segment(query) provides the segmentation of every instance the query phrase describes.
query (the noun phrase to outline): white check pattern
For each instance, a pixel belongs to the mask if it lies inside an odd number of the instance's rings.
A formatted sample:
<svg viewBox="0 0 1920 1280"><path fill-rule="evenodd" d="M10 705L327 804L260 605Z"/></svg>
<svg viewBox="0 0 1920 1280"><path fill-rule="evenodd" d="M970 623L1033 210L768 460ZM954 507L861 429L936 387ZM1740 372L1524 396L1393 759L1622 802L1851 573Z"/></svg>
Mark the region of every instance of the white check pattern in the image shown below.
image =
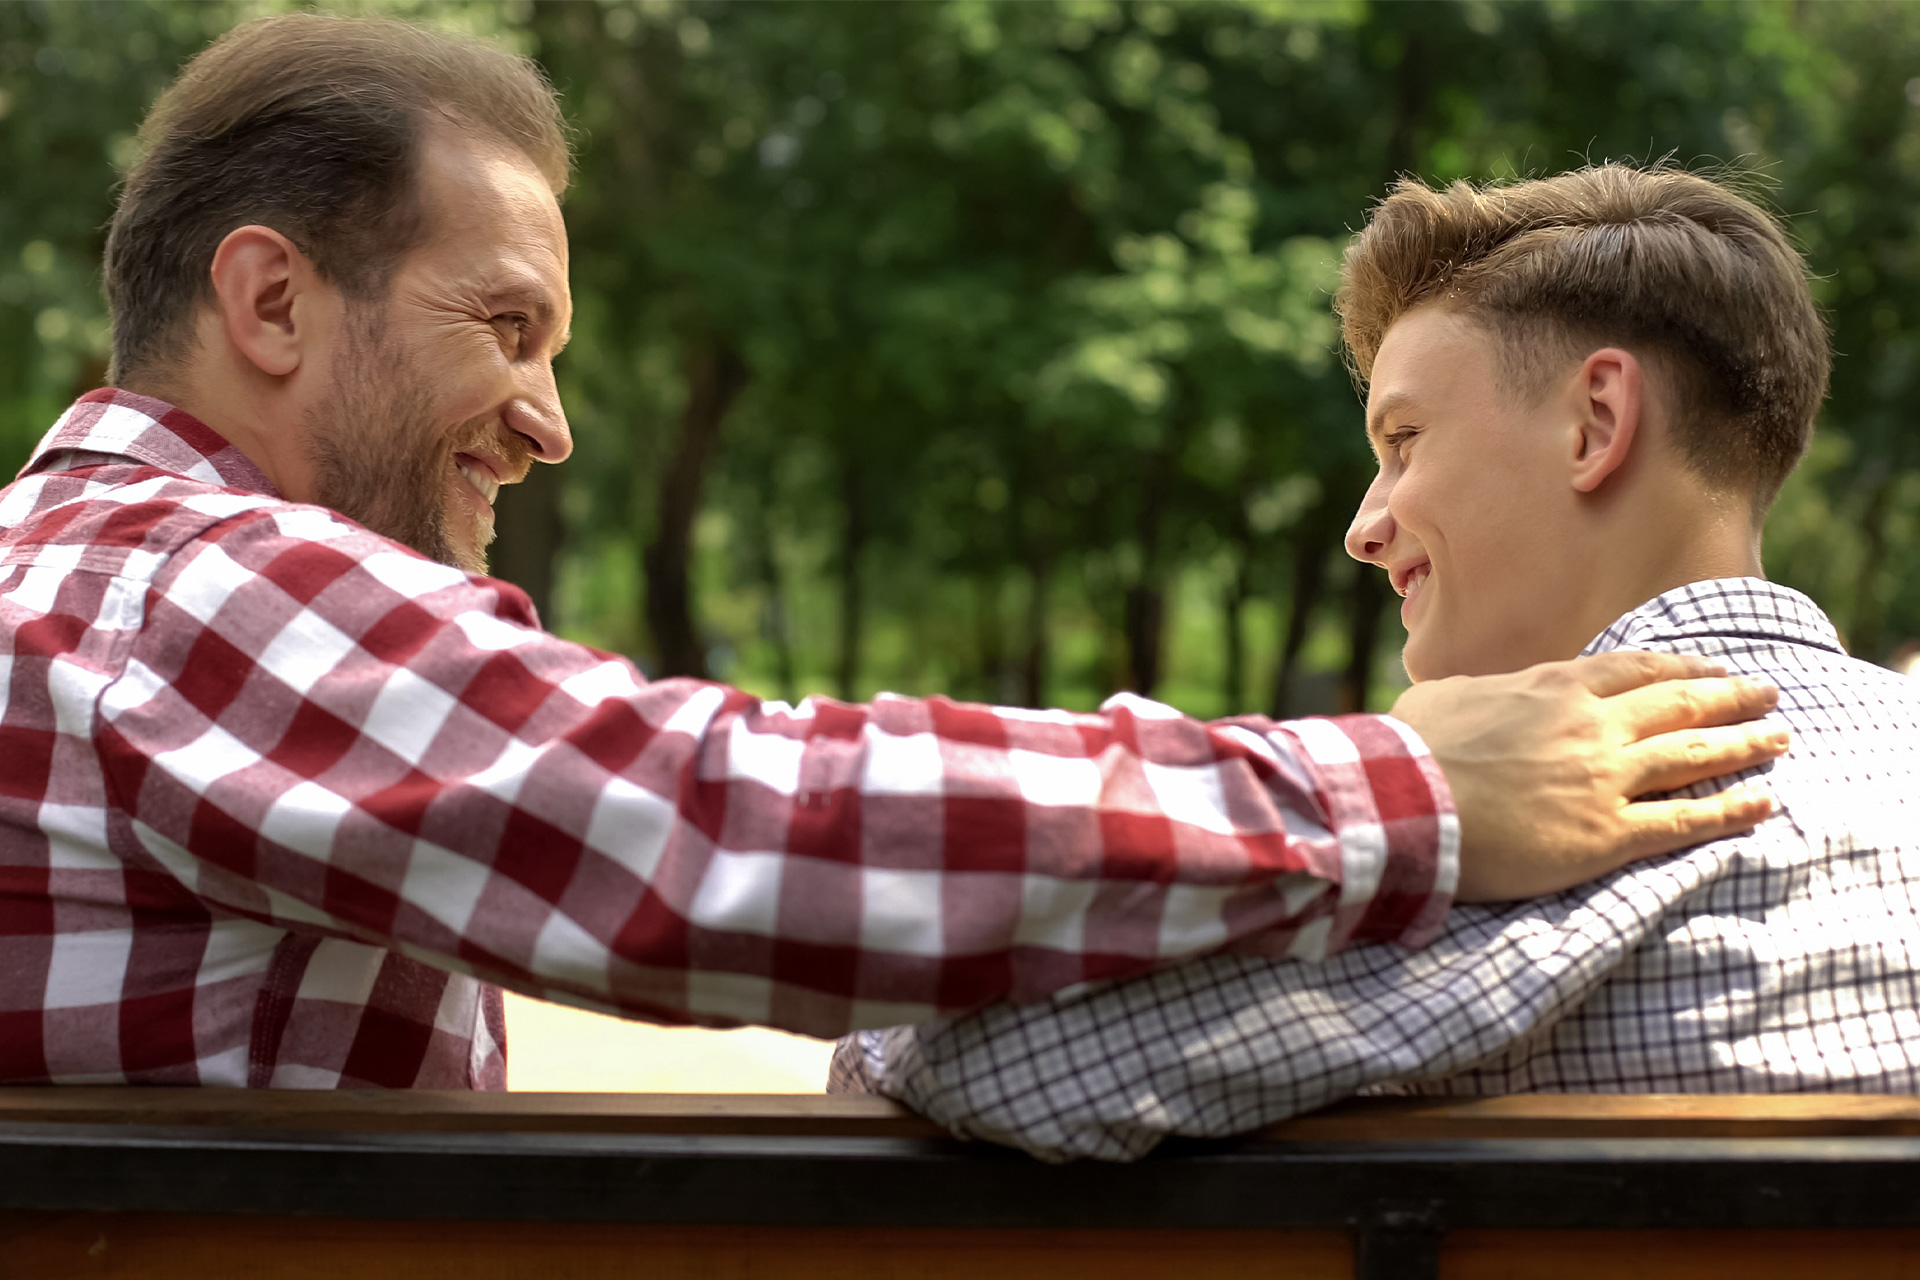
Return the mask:
<svg viewBox="0 0 1920 1280"><path fill-rule="evenodd" d="M995 1006L965 1017L850 1036L836 1056L833 1089L887 1092L961 1133L1020 1146L1043 1158L1137 1158L1167 1134L1218 1136L1246 1131L1363 1091L1474 1094L1521 1092L1910 1092L1920 1087L1920 682L1846 656L1832 626L1805 596L1758 579L1704 581L1666 593L1617 621L1587 651L1631 648L1701 654L1781 686L1777 719L1793 729L1794 747L1762 775L1783 811L1754 831L1633 867L1574 891L1509 905L1456 907L1440 939L1420 952L1373 944L1318 963L1215 956L1036 1007Z"/></svg>

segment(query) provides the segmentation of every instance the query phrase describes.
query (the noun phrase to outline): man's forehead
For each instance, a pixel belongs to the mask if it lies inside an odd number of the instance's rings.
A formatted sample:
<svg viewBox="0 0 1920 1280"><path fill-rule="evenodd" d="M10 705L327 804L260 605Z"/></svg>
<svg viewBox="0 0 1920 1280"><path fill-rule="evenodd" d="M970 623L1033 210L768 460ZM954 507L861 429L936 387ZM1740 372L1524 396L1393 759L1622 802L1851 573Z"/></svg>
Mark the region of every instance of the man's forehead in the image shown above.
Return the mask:
<svg viewBox="0 0 1920 1280"><path fill-rule="evenodd" d="M566 231L555 196L531 160L507 143L442 122L427 129L420 161L421 199L430 230L421 255L457 270L492 299L564 327L571 315Z"/></svg>
<svg viewBox="0 0 1920 1280"><path fill-rule="evenodd" d="M511 242L527 252L552 256L563 269L567 253L566 230L556 197L530 159L509 144L463 129L441 126L427 130L419 161L420 197L436 236L477 235Z"/></svg>

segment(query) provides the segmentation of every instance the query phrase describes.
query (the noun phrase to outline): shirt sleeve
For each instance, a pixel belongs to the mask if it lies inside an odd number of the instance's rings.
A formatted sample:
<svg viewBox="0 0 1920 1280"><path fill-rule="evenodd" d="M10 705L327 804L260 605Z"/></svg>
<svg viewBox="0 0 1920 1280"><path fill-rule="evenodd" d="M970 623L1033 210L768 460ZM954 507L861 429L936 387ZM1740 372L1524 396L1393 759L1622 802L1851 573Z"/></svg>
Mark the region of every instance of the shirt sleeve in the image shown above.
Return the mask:
<svg viewBox="0 0 1920 1280"><path fill-rule="evenodd" d="M830 1091L887 1093L963 1135L1014 1145L1047 1160L1138 1158L1168 1135L1218 1137L1247 1132L1383 1084L1439 1079L1539 1036L1591 994L1651 933L1667 911L1725 871L1739 844L1723 840L1551 897L1493 907L1457 906L1440 937L1422 951L1367 944L1320 963L1214 956L1040 1006L995 1005L964 1017L860 1033L840 1042L830 1074Z"/></svg>
<svg viewBox="0 0 1920 1280"><path fill-rule="evenodd" d="M882 696L868 707L814 699L793 708L700 680L645 681L629 662L543 633L517 589L429 562L313 507L238 513L185 542L154 574L119 672L88 708L111 796L126 820L112 835L124 857L161 870L215 907L292 929L367 942L541 996L658 1020L768 1024L819 1036L961 1012L1004 997L1027 1001L1231 946L1266 955L1323 956L1359 940L1425 941L1446 917L1456 873L1458 830L1444 778L1414 733L1387 718L1201 724L1141 698L1121 697L1093 716Z"/></svg>

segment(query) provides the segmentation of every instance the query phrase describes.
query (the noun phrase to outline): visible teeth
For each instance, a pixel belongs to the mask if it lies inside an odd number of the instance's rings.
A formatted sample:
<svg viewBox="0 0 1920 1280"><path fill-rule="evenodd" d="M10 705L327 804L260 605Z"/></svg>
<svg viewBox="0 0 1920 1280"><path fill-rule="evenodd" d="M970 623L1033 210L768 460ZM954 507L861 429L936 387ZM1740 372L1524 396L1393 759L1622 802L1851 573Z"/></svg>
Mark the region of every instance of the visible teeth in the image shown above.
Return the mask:
<svg viewBox="0 0 1920 1280"><path fill-rule="evenodd" d="M1403 589L1400 594L1404 597L1410 597L1424 583L1431 571L1430 565L1420 565L1410 571L1404 581Z"/></svg>
<svg viewBox="0 0 1920 1280"><path fill-rule="evenodd" d="M489 474L460 462L455 462L460 475L468 481L483 497L491 505L496 499L500 486L498 481Z"/></svg>

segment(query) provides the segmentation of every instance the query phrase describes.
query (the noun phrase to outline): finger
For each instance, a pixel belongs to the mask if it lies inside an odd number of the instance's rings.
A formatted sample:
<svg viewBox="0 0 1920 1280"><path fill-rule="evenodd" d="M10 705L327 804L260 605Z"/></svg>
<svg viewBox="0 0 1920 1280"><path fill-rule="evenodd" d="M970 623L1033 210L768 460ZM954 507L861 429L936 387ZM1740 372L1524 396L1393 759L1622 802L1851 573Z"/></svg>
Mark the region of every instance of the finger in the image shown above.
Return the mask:
<svg viewBox="0 0 1920 1280"><path fill-rule="evenodd" d="M1774 726L1744 725L1664 734L1641 743L1628 752L1632 772L1627 794L1637 795L1670 790L1763 764L1784 754L1790 747L1792 737L1786 729Z"/></svg>
<svg viewBox="0 0 1920 1280"><path fill-rule="evenodd" d="M1606 712L1628 736L1626 741L1635 741L1678 730L1737 724L1766 715L1778 705L1779 691L1772 683L1746 676L1701 679L1671 680L1626 692L1607 700Z"/></svg>
<svg viewBox="0 0 1920 1280"><path fill-rule="evenodd" d="M1756 787L1742 785L1706 798L1639 802L1630 805L1623 811L1629 835L1625 861L1644 859L1749 830L1772 815L1778 808L1770 796Z"/></svg>
<svg viewBox="0 0 1920 1280"><path fill-rule="evenodd" d="M1605 698L1659 682L1726 674L1726 668L1718 662L1691 655L1631 650L1620 650L1574 659L1566 664L1569 673L1581 681L1597 696Z"/></svg>

